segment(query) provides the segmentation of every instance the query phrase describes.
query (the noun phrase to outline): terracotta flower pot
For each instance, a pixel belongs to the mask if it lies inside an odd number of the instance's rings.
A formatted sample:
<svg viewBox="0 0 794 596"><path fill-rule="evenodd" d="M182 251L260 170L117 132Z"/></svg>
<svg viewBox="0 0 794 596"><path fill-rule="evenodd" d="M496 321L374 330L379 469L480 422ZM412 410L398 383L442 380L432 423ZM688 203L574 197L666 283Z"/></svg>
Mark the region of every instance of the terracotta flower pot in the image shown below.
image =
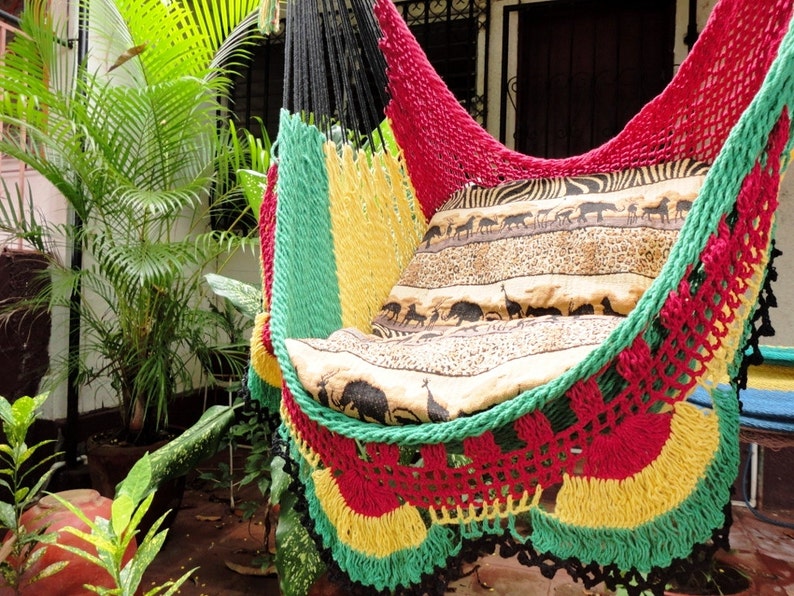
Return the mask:
<svg viewBox="0 0 794 596"><path fill-rule="evenodd" d="M88 584L110 588L113 584L111 578L105 570L86 560L55 545L47 545L37 544L30 553L46 548L45 552L23 576L20 593L32 596L45 594L49 596L75 596L87 594L84 585ZM29 532L45 527L47 532L58 532L57 544L76 546L96 556L96 551L93 546L69 532L61 531L69 525L83 531L90 532L88 526L51 496L45 496L33 507L23 513L21 522ZM90 489L79 489L55 493L77 507L90 519L101 517L109 519L111 511L112 500L101 496L97 491ZM60 561L68 561L68 566L53 575L31 583L30 580L50 565ZM123 558L125 564L134 554L136 548L134 540ZM0 595L4 596L14 594L13 588L0 586ZM9 556L9 563L17 563ZM5 542L11 537L7 536Z"/></svg>

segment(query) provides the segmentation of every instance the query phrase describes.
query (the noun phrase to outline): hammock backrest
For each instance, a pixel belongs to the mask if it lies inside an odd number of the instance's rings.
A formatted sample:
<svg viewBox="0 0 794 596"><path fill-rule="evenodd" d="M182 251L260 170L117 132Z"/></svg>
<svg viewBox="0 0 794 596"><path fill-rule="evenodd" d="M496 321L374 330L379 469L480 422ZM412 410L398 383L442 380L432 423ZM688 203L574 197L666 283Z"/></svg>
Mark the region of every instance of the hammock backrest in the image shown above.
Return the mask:
<svg viewBox="0 0 794 596"><path fill-rule="evenodd" d="M523 156L498 144L464 112L435 74L391 2L377 2L376 12L386 32L382 44L388 61L391 102L387 109L408 173L407 181L425 213L435 211L439 190L454 179L455 189L473 180L491 185L514 178L585 173L684 157L707 158L715 153L718 143L708 141L710 131L718 129L713 117L687 117L692 98L684 82L711 81L703 93L724 104L715 114L736 120L764 79L758 72L765 69L772 80L734 134L735 142L722 141L723 153L713 166L665 270L609 344L612 351L623 348L658 315L668 293L676 290L685 270L698 261L711 229L715 231L719 218L730 212L740 187L755 162L762 157L773 127L783 114L790 91L785 75L787 55L779 58L782 76L767 71L785 30L792 3L766 0L766 11L755 2L728 0L720 1L691 54L669 87L639 113L615 139L584 155L560 160L547 160ZM362 193L350 192L345 205L326 208L329 195L323 136L315 129L302 127L300 116L283 116L284 134L279 138L279 179L290 178L278 188L284 252L293 255L271 309L282 316L284 337L323 337L349 323L341 316L346 307L339 301L348 283L357 287L351 301L364 301L365 320L370 320L385 296L383 289L394 283L399 266L391 268L392 277L380 282L381 293L371 291L371 280L383 280L383 254L398 255L392 262L405 262L410 255L410 238L418 238L415 219L402 218L409 229L395 245L382 241L378 233L369 234L370 244L354 232L368 226L345 226L333 235L332 214L337 210L349 214L367 209L350 209L350 205L362 201ZM752 30L741 20L746 17L769 36L769 43L748 45L751 58L727 57L717 49L726 21L746 39L753 39ZM590 375L607 362L609 350L604 347L589 360L585 369L575 371L551 386L535 391L541 403L556 394L580 374ZM354 245L356 279L340 279L338 243L345 238ZM738 83L741 73L731 69L725 88L708 70L715 63L723 69L743 63L752 82ZM439 431L429 428L405 431L420 435L410 442L432 441ZM645 124L663 116L670 124L669 132L657 133ZM671 97L686 108L682 116L664 107ZM685 125L698 119L706 129ZM766 22L757 23L758 13L766 16ZM333 415L318 408L317 416ZM503 419L497 416L491 418L497 426ZM454 147L465 147L467 151L455 153ZM273 245L268 238L262 239L265 247ZM387 440L390 431L385 431L379 440ZM431 102L430 90L440 95ZM727 122L718 128L726 135ZM508 406L506 416L517 415ZM339 419L343 425L357 422ZM710 154L697 153L707 147Z"/></svg>
<svg viewBox="0 0 794 596"><path fill-rule="evenodd" d="M468 541L499 534L506 519L506 540L520 541L515 516L528 512L532 527L526 548L537 565L551 557L587 582L630 580L659 592L664 569L720 533L738 460L738 403L729 381L739 373L742 347L753 334L753 315L764 296L779 185L791 146L790 108L794 101L794 32L788 30L794 8L792 0L721 0L691 54L667 89L645 107L613 140L579 157L551 160L523 156L498 144L467 115L435 74L389 0L376 0L375 11L383 36L381 45L388 67L388 113L400 153L339 151L322 130L308 124L312 114L283 114L278 142L278 167L272 171L262 213L263 270L270 312L260 318L252 343L252 388L268 375L267 351L276 353L285 384L280 409L316 533L336 564L355 582L381 589L423 585L423 577L439 573ZM346 325L365 327L421 235L427 219L451 193L471 183L490 187L514 180L606 172L685 158L702 160L712 165L662 272L606 342L562 376L481 413L438 424L391 427L355 419L316 401L301 384L284 343L289 338L324 337ZM697 384L709 391L716 415L706 416L684 400ZM554 513L537 507L543 488L562 484Z"/></svg>
<svg viewBox="0 0 794 596"><path fill-rule="evenodd" d="M730 131L758 91L778 50L789 23L790 3L786 0L724 0L718 3L688 57L683 61L673 79L660 95L649 103L610 141L584 155L561 159L540 159L510 151L492 138L468 115L434 70L404 22L388 0L379 0L375 8L386 32L382 47L388 64L390 101L387 111L425 213L432 214L451 193L469 183L492 186L512 179L564 176L625 169L631 167L691 158L711 164L722 149ZM759 32L763 32L764 42L758 43ZM763 142L764 133L760 130L758 138Z"/></svg>

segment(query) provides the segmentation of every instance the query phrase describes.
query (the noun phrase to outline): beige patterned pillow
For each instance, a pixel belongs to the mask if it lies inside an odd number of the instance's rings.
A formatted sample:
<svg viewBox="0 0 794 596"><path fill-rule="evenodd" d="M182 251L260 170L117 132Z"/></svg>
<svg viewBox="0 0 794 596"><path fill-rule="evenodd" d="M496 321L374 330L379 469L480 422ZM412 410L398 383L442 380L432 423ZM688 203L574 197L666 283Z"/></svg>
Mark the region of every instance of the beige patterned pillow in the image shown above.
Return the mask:
<svg viewBox="0 0 794 596"><path fill-rule="evenodd" d="M287 339L288 351L304 388L323 404L363 420L389 424L447 421L460 416L481 411L555 378L584 358L609 336L622 319L613 316L594 315L590 316L548 316L482 323L464 323L459 326L387 338L366 335L353 328L339 330L326 339Z"/></svg>
<svg viewBox="0 0 794 596"><path fill-rule="evenodd" d="M599 175L513 182L493 188L469 187L455 193L431 220L422 243L373 322L373 333L386 337L478 320L508 320L547 314L627 314L658 275L688 211L701 186L708 167L698 162L689 160Z"/></svg>
<svg viewBox="0 0 794 596"><path fill-rule="evenodd" d="M583 359L607 338L636 303L660 271L705 177L707 167L692 160L608 174L515 182L488 189L472 186L454 194L432 219L424 239L373 323L372 336L353 329L341 329L326 339L288 339L286 345L302 386L322 404L359 419L384 424L439 422L481 411L559 376Z"/></svg>

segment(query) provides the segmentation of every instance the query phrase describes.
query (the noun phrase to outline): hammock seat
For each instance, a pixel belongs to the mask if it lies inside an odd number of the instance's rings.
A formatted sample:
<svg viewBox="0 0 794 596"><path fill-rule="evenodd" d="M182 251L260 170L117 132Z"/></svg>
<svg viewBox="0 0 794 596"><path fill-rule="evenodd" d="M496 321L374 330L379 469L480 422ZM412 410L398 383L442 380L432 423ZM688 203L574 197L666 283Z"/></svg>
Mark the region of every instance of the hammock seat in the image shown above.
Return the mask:
<svg viewBox="0 0 794 596"><path fill-rule="evenodd" d="M286 101L259 221L265 303L252 336L252 363L248 384L252 399L278 415L311 532L331 569L360 591L441 593L463 563L495 549L551 576L562 568L589 587L600 582L661 594L670 575L717 546L726 546L731 486L738 472L739 393L746 377L746 348L769 331L761 315L772 302L769 285L779 185L791 151L790 109L794 96L794 33L788 31L794 9L793 0L721 0L671 84L637 114L615 138L581 156L549 160L518 154L497 142L469 117L435 72L390 0L353 1L355 36L346 10L336 12L330 3L293 0L287 6ZM385 114L392 134L353 126L351 113L373 109L335 81L345 71L359 88L385 74ZM530 258L493 275L501 251ZM310 76L319 63L332 69L329 91ZM344 38L361 44L363 50L338 50ZM697 389L706 399L703 408L688 400ZM517 353L527 361L502 370ZM543 269L542 256L563 264Z"/></svg>

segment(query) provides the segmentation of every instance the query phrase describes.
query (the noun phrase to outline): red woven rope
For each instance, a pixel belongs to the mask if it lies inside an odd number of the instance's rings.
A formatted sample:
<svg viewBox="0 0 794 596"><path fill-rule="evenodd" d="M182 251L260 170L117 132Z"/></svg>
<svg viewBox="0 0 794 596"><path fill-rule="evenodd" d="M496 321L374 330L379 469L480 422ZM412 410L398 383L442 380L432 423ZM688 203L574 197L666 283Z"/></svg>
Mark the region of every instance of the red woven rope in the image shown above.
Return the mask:
<svg viewBox="0 0 794 596"><path fill-rule="evenodd" d="M712 17L690 55L680 67L672 83L631 121L620 134L602 146L584 155L560 160L546 160L523 155L507 149L495 140L472 119L446 87L430 64L390 0L376 0L375 11L384 33L381 45L388 64L389 91L392 99L387 109L397 139L403 150L409 173L424 211L428 218L456 190L469 183L492 186L508 180L576 175L617 170L686 158L712 162L722 146L730 130L757 91L785 33L791 12L790 0L722 0L714 9ZM769 32L763 43L758 43L758 31Z"/></svg>
<svg viewBox="0 0 794 596"><path fill-rule="evenodd" d="M278 167L275 163L268 169L267 180L267 186L260 209L259 220L259 226L262 266L263 290L267 303L271 305L274 269L276 205L277 201L276 192L276 183L278 175ZM263 328L262 342L269 354L273 353L270 327L267 323Z"/></svg>

